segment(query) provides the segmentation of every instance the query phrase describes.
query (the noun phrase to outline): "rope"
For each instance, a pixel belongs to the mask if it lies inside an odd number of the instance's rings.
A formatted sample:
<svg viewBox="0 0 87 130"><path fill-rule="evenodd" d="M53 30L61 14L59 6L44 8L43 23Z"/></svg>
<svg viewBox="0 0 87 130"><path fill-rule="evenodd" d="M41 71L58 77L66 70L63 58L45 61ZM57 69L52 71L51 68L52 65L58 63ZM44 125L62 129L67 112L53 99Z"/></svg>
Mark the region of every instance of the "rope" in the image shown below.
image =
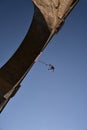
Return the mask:
<svg viewBox="0 0 87 130"><path fill-rule="evenodd" d="M54 72L55 67L52 65L51 64L47 64L47 63L40 60L38 60L38 62L45 65L49 67L48 70L50 70Z"/></svg>
<svg viewBox="0 0 87 130"><path fill-rule="evenodd" d="M47 64L47 63L40 60L37 61L47 66L51 65L49 64Z"/></svg>

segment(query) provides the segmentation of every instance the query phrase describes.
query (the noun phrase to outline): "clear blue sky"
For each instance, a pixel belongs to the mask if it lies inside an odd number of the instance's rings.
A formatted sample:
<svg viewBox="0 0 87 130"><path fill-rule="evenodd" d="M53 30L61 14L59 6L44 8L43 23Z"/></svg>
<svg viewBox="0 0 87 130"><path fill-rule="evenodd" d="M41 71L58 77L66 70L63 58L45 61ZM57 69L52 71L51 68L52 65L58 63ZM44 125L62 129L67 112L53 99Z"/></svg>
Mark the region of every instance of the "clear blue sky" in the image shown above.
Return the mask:
<svg viewBox="0 0 87 130"><path fill-rule="evenodd" d="M87 0L80 0L79 4L77 5L67 19L63 27L60 32L55 35L45 50L39 60L45 61L54 65L56 69L55 68L55 72L49 72L47 68L43 65L38 62L34 65L21 84L21 88L17 93L14 98L12 98L3 111L0 116L0 130L87 130ZM0 0L0 67L8 60L15 51L22 41L29 27L32 20L33 12L33 5L31 0Z"/></svg>

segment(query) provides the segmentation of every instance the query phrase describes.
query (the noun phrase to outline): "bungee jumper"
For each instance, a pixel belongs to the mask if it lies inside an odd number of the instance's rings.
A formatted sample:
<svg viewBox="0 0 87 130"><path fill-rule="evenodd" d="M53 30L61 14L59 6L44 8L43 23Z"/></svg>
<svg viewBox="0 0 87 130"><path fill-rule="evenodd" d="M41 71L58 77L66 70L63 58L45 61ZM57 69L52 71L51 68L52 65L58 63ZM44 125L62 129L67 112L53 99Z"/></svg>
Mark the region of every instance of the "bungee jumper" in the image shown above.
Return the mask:
<svg viewBox="0 0 87 130"><path fill-rule="evenodd" d="M45 65L46 66L48 66L48 70L52 71L53 73L55 69L55 67L51 64L47 64L46 62L39 60L38 61L38 62Z"/></svg>
<svg viewBox="0 0 87 130"><path fill-rule="evenodd" d="M48 70L52 70L50 71L54 72L55 68L53 65L49 64L49 66Z"/></svg>

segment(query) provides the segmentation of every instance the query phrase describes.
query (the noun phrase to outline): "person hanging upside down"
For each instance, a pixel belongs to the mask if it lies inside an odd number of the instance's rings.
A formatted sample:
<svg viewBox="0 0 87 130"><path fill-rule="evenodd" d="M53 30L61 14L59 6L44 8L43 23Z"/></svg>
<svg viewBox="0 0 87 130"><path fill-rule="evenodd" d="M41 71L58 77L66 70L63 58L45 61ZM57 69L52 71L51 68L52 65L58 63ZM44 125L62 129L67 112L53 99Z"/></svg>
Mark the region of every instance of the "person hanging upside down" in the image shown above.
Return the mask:
<svg viewBox="0 0 87 130"><path fill-rule="evenodd" d="M54 72L55 67L53 65L49 64L49 66L48 70L50 70Z"/></svg>

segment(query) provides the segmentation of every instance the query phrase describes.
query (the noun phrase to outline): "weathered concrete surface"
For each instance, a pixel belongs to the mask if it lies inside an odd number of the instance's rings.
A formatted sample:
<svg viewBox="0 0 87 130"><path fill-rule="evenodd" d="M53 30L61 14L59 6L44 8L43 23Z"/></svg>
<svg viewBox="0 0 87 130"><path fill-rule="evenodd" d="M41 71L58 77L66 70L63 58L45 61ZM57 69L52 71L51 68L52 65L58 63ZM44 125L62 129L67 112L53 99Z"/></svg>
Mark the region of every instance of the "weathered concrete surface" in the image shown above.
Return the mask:
<svg viewBox="0 0 87 130"><path fill-rule="evenodd" d="M39 8L45 19L47 23L50 30L55 29L55 30L60 27L61 22L63 22L66 17L73 7L78 1L79 0L33 0L34 4Z"/></svg>
<svg viewBox="0 0 87 130"><path fill-rule="evenodd" d="M35 62L37 58L46 46L47 45L49 41L56 32L59 31L60 28L66 17L74 6L76 4L77 0L33 0L34 6L34 14L32 22L30 28L25 37L23 41L17 50L14 54L8 61L0 70L0 112L1 112L11 97L13 97L18 90L20 86L21 81L22 81Z"/></svg>

